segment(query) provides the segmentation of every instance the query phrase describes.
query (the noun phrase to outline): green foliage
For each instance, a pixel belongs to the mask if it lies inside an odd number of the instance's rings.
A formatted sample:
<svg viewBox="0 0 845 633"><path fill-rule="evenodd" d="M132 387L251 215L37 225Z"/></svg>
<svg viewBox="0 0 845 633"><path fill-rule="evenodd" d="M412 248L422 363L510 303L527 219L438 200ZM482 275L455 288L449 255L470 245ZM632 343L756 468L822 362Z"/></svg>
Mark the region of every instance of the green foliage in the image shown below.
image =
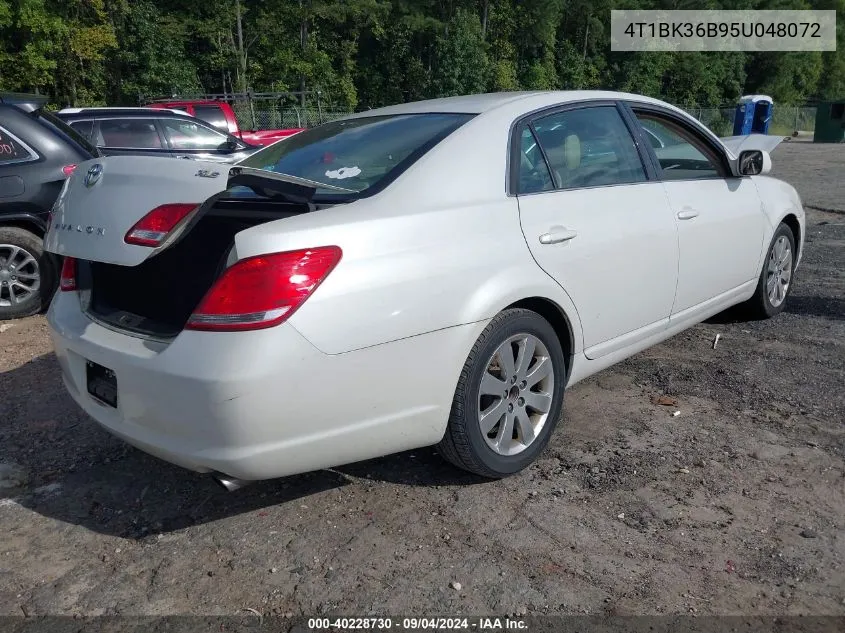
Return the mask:
<svg viewBox="0 0 845 633"><path fill-rule="evenodd" d="M795 104L817 99L845 98L845 0L461 0L131 0L0 0L0 89L45 93L57 104L137 104L138 97L198 92L319 90L325 110L364 109L392 103L441 96L498 90L543 89L617 89L660 97L682 105L722 105L734 103L739 95L754 92L770 93L777 103ZM723 8L836 9L838 51L821 53L615 53L610 51L609 24L611 7L636 8Z"/></svg>

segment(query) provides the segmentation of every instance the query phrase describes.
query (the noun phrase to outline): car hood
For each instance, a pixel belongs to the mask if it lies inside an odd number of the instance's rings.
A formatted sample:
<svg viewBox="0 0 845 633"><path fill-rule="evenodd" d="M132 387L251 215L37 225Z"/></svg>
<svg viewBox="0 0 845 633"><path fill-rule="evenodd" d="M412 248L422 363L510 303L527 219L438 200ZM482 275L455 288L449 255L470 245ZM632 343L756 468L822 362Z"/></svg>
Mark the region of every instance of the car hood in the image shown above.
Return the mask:
<svg viewBox="0 0 845 633"><path fill-rule="evenodd" d="M720 139L723 145L737 158L742 151L751 150L761 150L771 153L786 137L761 134L751 134L747 135L726 137Z"/></svg>

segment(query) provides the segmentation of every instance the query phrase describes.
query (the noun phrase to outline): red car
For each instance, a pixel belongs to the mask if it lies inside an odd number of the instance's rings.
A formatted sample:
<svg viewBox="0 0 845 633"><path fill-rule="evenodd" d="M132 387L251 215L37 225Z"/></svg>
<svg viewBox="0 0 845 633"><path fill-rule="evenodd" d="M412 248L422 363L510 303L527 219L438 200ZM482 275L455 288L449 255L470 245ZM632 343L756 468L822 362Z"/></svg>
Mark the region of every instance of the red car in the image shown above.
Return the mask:
<svg viewBox="0 0 845 633"><path fill-rule="evenodd" d="M264 146L268 145L302 131L302 128L294 128L270 130L241 130L236 115L230 104L224 101L210 100L168 100L151 103L145 107L164 109L176 109L184 111L208 123L216 128L239 138L245 142L254 145Z"/></svg>

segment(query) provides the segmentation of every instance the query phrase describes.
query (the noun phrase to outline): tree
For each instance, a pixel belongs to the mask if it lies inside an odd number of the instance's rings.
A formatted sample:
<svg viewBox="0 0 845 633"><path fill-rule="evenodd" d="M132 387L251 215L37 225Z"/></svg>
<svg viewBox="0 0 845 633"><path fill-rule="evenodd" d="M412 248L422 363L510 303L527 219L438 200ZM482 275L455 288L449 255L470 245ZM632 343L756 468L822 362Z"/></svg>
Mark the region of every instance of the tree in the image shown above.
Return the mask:
<svg viewBox="0 0 845 633"><path fill-rule="evenodd" d="M448 96L483 92L488 82L488 64L481 22L475 14L461 9L457 11L437 40L435 45L434 64L435 78L433 84L433 96Z"/></svg>

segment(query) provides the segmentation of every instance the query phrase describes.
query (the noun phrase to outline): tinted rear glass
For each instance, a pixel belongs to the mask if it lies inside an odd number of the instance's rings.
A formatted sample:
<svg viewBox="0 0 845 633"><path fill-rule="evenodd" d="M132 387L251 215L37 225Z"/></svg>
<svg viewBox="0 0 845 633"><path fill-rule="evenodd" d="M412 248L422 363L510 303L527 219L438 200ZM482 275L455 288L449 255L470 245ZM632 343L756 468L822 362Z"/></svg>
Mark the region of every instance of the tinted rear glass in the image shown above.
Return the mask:
<svg viewBox="0 0 845 633"><path fill-rule="evenodd" d="M25 147L21 141L2 128L0 128L0 164L25 161L36 157Z"/></svg>
<svg viewBox="0 0 845 633"><path fill-rule="evenodd" d="M49 112L42 109L38 109L31 114L46 126L61 136L71 141L82 148L86 152L95 157L101 156L96 147L87 139L73 129L66 123Z"/></svg>
<svg viewBox="0 0 845 633"><path fill-rule="evenodd" d="M208 123L214 127L228 132L228 125L224 114L222 110L219 106L197 105L194 108L194 112L196 117Z"/></svg>
<svg viewBox="0 0 845 633"><path fill-rule="evenodd" d="M368 117L332 122L307 130L267 147L242 161L242 165L294 176L346 189L351 193L362 193L394 179L433 146L471 118L472 114L435 113ZM328 188L321 193L337 193Z"/></svg>
<svg viewBox="0 0 845 633"><path fill-rule="evenodd" d="M75 121L69 122L69 126L90 141L92 140L93 128L93 120L84 120L82 121Z"/></svg>

